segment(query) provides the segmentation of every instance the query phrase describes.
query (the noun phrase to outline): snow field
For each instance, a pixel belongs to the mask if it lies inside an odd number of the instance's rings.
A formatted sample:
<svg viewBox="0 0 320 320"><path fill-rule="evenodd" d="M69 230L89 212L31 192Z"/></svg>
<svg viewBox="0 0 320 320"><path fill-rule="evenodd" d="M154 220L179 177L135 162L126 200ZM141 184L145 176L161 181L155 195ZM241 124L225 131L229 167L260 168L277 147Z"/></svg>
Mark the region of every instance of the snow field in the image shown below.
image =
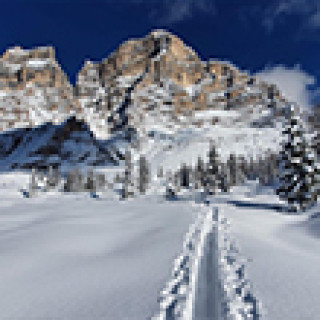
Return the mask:
<svg viewBox="0 0 320 320"><path fill-rule="evenodd" d="M251 182L246 185L234 188L233 192L215 200L224 216L231 222L230 230L236 239L243 255L248 258L247 269L255 289L263 304L263 313L267 319L278 320L288 319L293 320L319 320L320 306L317 300L320 294L319 273L320 257L319 253L320 245L319 241L320 235L320 205L304 214L289 214L285 211L285 207L271 189L257 187L256 182Z"/></svg>
<svg viewBox="0 0 320 320"><path fill-rule="evenodd" d="M0 303L1 319L97 319L138 320L150 318L157 310L157 295L170 275L170 265L179 252L183 237L194 217L191 207L184 203L172 203L162 202L151 197L135 199L131 201L122 201L105 198L95 200L83 194L60 195L53 192L29 199L22 198L12 183L11 190L1 188L0 203L0 291L1 299Z"/></svg>

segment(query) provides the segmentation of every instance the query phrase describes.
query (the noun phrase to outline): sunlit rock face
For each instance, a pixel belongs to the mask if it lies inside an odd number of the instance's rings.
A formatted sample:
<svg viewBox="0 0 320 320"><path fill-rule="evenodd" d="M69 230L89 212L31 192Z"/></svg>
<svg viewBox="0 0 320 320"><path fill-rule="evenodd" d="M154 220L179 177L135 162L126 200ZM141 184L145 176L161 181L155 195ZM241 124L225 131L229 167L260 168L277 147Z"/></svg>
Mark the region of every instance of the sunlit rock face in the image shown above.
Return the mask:
<svg viewBox="0 0 320 320"><path fill-rule="evenodd" d="M6 51L0 59L0 116L1 120L0 127L1 131L13 128L36 126L48 121L58 123L77 111L77 102L73 96L73 89L64 73L55 59L54 49L51 47L41 47L30 50L23 49L19 47L14 47Z"/></svg>
<svg viewBox="0 0 320 320"><path fill-rule="evenodd" d="M201 126L201 121L195 120L194 114L199 111L221 109L235 109L243 107L253 108L263 106L275 109L280 104L286 101L275 87L259 81L230 63L215 60L203 61L195 51L177 36L165 30L154 30L142 38L131 39L123 43L105 59L100 62L86 61L77 76L75 87L71 85L55 58L55 53L53 47L40 47L28 50L16 47L7 50L0 59L0 131L16 128L33 127L47 122L60 123L72 115L87 122L96 137L105 139L116 132L134 128L139 131L147 130L156 123L165 123L174 127L193 124Z"/></svg>
<svg viewBox="0 0 320 320"><path fill-rule="evenodd" d="M230 63L213 60L202 61L195 51L176 36L164 30L155 30L143 38L129 40L120 45L118 49L105 59L98 63L87 61L78 75L76 90L77 97L82 108L90 111L85 113L87 121L92 125L95 132L106 135L130 126L144 130L147 126L146 122L152 123L156 121L164 123L172 122L176 125L184 121L186 117L190 120L196 111L224 108L232 109L242 107L268 106L275 109L277 102L286 102L277 88L257 80Z"/></svg>

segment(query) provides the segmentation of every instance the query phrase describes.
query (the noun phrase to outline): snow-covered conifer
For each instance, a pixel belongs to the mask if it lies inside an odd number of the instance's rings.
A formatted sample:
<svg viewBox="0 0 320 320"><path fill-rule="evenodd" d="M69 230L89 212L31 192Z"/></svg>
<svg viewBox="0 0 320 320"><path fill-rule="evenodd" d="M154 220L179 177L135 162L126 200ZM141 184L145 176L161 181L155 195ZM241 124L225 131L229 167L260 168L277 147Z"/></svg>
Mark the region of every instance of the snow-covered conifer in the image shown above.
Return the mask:
<svg viewBox="0 0 320 320"><path fill-rule="evenodd" d="M51 166L49 166L48 175L47 173L46 189L51 189L56 187L59 183L61 179L61 177L58 168L54 168Z"/></svg>
<svg viewBox="0 0 320 320"><path fill-rule="evenodd" d="M235 154L231 153L228 160L227 159L227 164L230 176L230 185L233 186L239 184L239 171L238 173L239 168L237 164L237 159Z"/></svg>
<svg viewBox="0 0 320 320"><path fill-rule="evenodd" d="M27 197L31 197L34 196L39 188L38 183L38 179L37 175L36 170L35 168L32 168L31 176L30 178L30 182L28 186L27 190L24 191L24 195Z"/></svg>
<svg viewBox="0 0 320 320"><path fill-rule="evenodd" d="M92 168L91 167L88 171L85 184L85 189L90 192L96 192L97 188L96 177Z"/></svg>
<svg viewBox="0 0 320 320"><path fill-rule="evenodd" d="M195 188L198 189L203 187L204 186L205 172L205 165L203 159L200 157L198 157L197 163L194 170L194 174Z"/></svg>
<svg viewBox="0 0 320 320"><path fill-rule="evenodd" d="M83 191L84 189L84 180L83 176L81 172L78 168L74 168L74 169L68 172L64 186L64 191L67 192L76 192Z"/></svg>
<svg viewBox="0 0 320 320"><path fill-rule="evenodd" d="M95 175L96 183L97 190L98 189L103 189L108 188L109 184L106 178L105 174L101 173L99 173Z"/></svg>
<svg viewBox="0 0 320 320"><path fill-rule="evenodd" d="M259 159L259 181L262 185L266 185L270 186L275 184L277 175L278 175L278 170L277 161L278 155L274 153L267 153L264 157Z"/></svg>
<svg viewBox="0 0 320 320"><path fill-rule="evenodd" d="M139 191L141 194L145 194L148 187L148 185L150 181L150 171L149 164L145 156L143 155L141 155L139 159L139 176L138 187Z"/></svg>
<svg viewBox="0 0 320 320"><path fill-rule="evenodd" d="M163 167L159 167L157 173L157 177L159 178L163 178L164 176L164 174Z"/></svg>
<svg viewBox="0 0 320 320"><path fill-rule="evenodd" d="M228 192L230 189L230 175L228 166L225 164L221 164L221 166L219 176L219 189L223 192Z"/></svg>
<svg viewBox="0 0 320 320"><path fill-rule="evenodd" d="M250 157L248 165L247 179L252 180L256 180L258 178L258 174L259 170L257 162L253 157Z"/></svg>
<svg viewBox="0 0 320 320"><path fill-rule="evenodd" d="M242 155L238 157L238 164L240 172L242 176L241 178L243 182L244 181L246 180L249 173L249 164L247 160L244 156L242 156Z"/></svg>
<svg viewBox="0 0 320 320"><path fill-rule="evenodd" d="M176 193L180 191L181 183L181 178L180 171L178 170L175 172L174 172L173 176L172 183L176 191Z"/></svg>
<svg viewBox="0 0 320 320"><path fill-rule="evenodd" d="M279 185L277 191L280 198L287 201L289 211L295 211L304 210L315 204L317 200L318 184L319 180L318 178L319 170L315 163L315 157L305 136L305 131L299 116L299 111L296 105L289 105L287 111L287 124L283 132L284 138L282 149L280 153L279 166Z"/></svg>
<svg viewBox="0 0 320 320"><path fill-rule="evenodd" d="M122 181L122 179L119 173L117 173L114 178L113 181L114 184L121 183Z"/></svg>
<svg viewBox="0 0 320 320"><path fill-rule="evenodd" d="M125 168L123 185L121 193L122 198L125 199L134 196L135 192L134 187L135 189L134 181L133 162L132 155L132 151L131 149L127 149L125 155Z"/></svg>
<svg viewBox="0 0 320 320"><path fill-rule="evenodd" d="M180 186L183 187L189 187L190 185L191 175L191 171L189 167L184 163L183 162L181 169L179 170L180 178Z"/></svg>
<svg viewBox="0 0 320 320"><path fill-rule="evenodd" d="M268 185L269 180L268 171L268 165L266 159L261 156L258 159L258 164L259 172L258 170L259 183L262 185Z"/></svg>
<svg viewBox="0 0 320 320"><path fill-rule="evenodd" d="M317 158L319 157L320 153L320 133L317 131L315 131L311 139L311 147L313 150Z"/></svg>
<svg viewBox="0 0 320 320"><path fill-rule="evenodd" d="M211 194L215 194L217 190L218 186L219 173L220 169L220 162L218 158L218 154L214 145L215 144L211 144L210 147L208 155L208 162L206 170L205 188L208 193Z"/></svg>
<svg viewBox="0 0 320 320"><path fill-rule="evenodd" d="M166 187L165 196L167 200L171 200L176 199L177 193L177 188L174 184L174 176L170 170L168 173L167 171L167 182Z"/></svg>

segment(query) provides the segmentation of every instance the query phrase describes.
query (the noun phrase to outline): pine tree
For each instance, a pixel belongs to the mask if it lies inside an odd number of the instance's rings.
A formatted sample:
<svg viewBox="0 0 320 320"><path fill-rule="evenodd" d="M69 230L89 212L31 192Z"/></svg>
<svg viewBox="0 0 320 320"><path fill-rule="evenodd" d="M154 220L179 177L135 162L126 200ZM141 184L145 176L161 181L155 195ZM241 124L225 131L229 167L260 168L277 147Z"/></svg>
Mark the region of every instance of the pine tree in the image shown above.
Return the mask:
<svg viewBox="0 0 320 320"><path fill-rule="evenodd" d="M123 199L130 198L128 197L133 197L135 193L134 190L134 177L133 168L132 153L131 149L127 149L125 155L125 169L123 185L122 191L121 195Z"/></svg>
<svg viewBox="0 0 320 320"><path fill-rule="evenodd" d="M304 130L299 115L299 111L297 107L293 105L290 105L287 110L287 115L288 119L287 124L283 132L284 138L279 163L279 185L277 192L280 198L287 201L289 211L294 211L294 212L307 209L315 204L317 200L318 177L319 171L315 163L315 157L306 139Z"/></svg>
<svg viewBox="0 0 320 320"><path fill-rule="evenodd" d="M27 190L24 191L24 196L29 197L31 197L35 195L39 188L38 183L38 179L37 175L36 170L35 168L32 168L31 176L30 178L30 182Z"/></svg>
<svg viewBox="0 0 320 320"><path fill-rule="evenodd" d="M85 184L85 188L87 191L95 193L97 189L96 177L92 168L91 167L88 171Z"/></svg>
<svg viewBox="0 0 320 320"><path fill-rule="evenodd" d="M183 162L181 169L179 170L180 178L180 186L186 188L190 186L191 171L189 167L184 163Z"/></svg>
<svg viewBox="0 0 320 320"><path fill-rule="evenodd" d="M159 167L158 169L157 176L159 178L163 178L164 176L164 174L163 167Z"/></svg>
<svg viewBox="0 0 320 320"><path fill-rule="evenodd" d="M74 169L68 172L64 186L64 191L67 192L76 192L83 191L84 189L84 180L83 176L81 172L78 168L74 168Z"/></svg>
<svg viewBox="0 0 320 320"><path fill-rule="evenodd" d="M275 184L278 173L277 161L278 155L274 153L270 153L266 154L263 160L263 165L261 169L260 169L262 173L261 180L262 184L264 185L271 186Z"/></svg>
<svg viewBox="0 0 320 320"><path fill-rule="evenodd" d="M143 155L141 155L139 161L139 178L138 187L139 191L141 194L145 194L148 187L148 185L150 181L150 171L149 164L145 156Z"/></svg>
<svg viewBox="0 0 320 320"><path fill-rule="evenodd" d="M172 183L176 193L178 193L180 191L181 187L181 175L179 170L178 169L175 173L174 171Z"/></svg>
<svg viewBox="0 0 320 320"><path fill-rule="evenodd" d="M247 179L252 180L256 180L258 178L259 172L259 161L257 159L253 159L253 157L250 157L248 165L248 168Z"/></svg>
<svg viewBox="0 0 320 320"><path fill-rule="evenodd" d="M234 186L238 185L240 181L239 176L239 168L237 164L237 159L235 155L236 154L230 154L228 161L227 159L227 164L230 176L230 186Z"/></svg>
<svg viewBox="0 0 320 320"><path fill-rule="evenodd" d="M217 190L218 186L218 181L219 173L220 167L219 169L220 163L218 159L218 154L214 145L212 144L211 144L208 155L208 162L206 172L205 187L206 191L210 194L215 194Z"/></svg>
<svg viewBox="0 0 320 320"><path fill-rule="evenodd" d="M172 200L176 199L177 195L177 189L174 185L173 179L174 181L174 175L173 175L170 170L167 174L167 182L166 187L165 196L167 200Z"/></svg>
<svg viewBox="0 0 320 320"><path fill-rule="evenodd" d="M106 178L105 174L101 173L99 173L95 175L96 184L96 188L100 190L103 189L105 189L109 187L109 184Z"/></svg>
<svg viewBox="0 0 320 320"><path fill-rule="evenodd" d="M317 158L319 157L320 153L320 133L317 131L315 131L312 137L311 143L311 147L315 154ZM320 110L320 107L319 108Z"/></svg>
<svg viewBox="0 0 320 320"><path fill-rule="evenodd" d="M113 183L115 184L123 182L122 181L121 177L119 173L117 173L114 178Z"/></svg>
<svg viewBox="0 0 320 320"><path fill-rule="evenodd" d="M56 187L59 183L61 179L61 177L58 168L54 168L51 166L49 166L49 170L47 176L46 190L47 189L51 189Z"/></svg>
<svg viewBox="0 0 320 320"><path fill-rule="evenodd" d="M269 180L268 173L268 165L265 157L263 159L261 155L258 160L258 166L259 170L258 173L259 179L259 183L264 186L268 185Z"/></svg>
<svg viewBox="0 0 320 320"><path fill-rule="evenodd" d="M238 159L238 166L240 171L241 177L241 181L243 182L247 180L247 177L249 173L249 165L247 159L243 156L239 156Z"/></svg>
<svg viewBox="0 0 320 320"><path fill-rule="evenodd" d="M198 189L203 187L205 182L205 165L203 159L200 157L198 157L197 163L194 170L194 177L195 185L195 189Z"/></svg>
<svg viewBox="0 0 320 320"><path fill-rule="evenodd" d="M219 178L219 189L223 192L228 192L230 189L230 176L228 168L229 167L225 164L221 164L221 168Z"/></svg>

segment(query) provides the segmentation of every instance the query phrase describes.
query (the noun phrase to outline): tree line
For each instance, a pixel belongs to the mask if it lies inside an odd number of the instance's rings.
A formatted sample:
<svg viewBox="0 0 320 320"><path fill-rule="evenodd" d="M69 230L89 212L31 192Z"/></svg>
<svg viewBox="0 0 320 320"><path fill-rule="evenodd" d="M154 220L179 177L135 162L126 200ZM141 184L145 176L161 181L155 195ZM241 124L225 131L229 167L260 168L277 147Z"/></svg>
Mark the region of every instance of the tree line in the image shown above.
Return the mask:
<svg viewBox="0 0 320 320"><path fill-rule="evenodd" d="M254 158L241 156L232 153L224 161L213 142L211 142L206 159L198 157L196 164L190 165L183 163L175 170L164 171L163 167L158 168L157 177L165 182L165 198L170 199L177 198L181 190L185 189L201 191L203 195L214 195L221 192L229 192L232 187L243 184L246 180L257 180L262 186L273 186L280 199L286 201L289 211L302 211L314 206L317 202L319 190L319 167L317 163L317 153L319 146L319 137L315 134L312 139L308 138L302 121L297 106L290 104L285 109L286 124L283 130L283 139L281 152L269 151ZM118 191L121 199L127 199L137 195L146 194L150 186L151 178L150 164L145 155L139 153L134 146L126 150L124 158L124 169L122 173L117 174L112 182L108 182L104 174L96 172L91 168L84 173L77 168L71 169L63 178L58 168L49 167L45 173L33 169L29 186L25 192L26 196L34 196L39 190L48 191L59 187L59 190L66 192L77 192L86 191L95 196L99 190L116 189L114 185L120 185Z"/></svg>
<svg viewBox="0 0 320 320"><path fill-rule="evenodd" d="M248 180L258 180L261 185L274 185L278 174L277 153L269 152L256 158L252 157L248 158L231 153L225 162L222 160L217 151L215 146L212 142L209 149L207 160L200 157L199 156L195 165L188 165L184 163L174 172L170 171L167 172L167 177L166 198L172 198L177 197L181 189L186 188L202 191L206 195L213 195L222 192L229 192L232 187L242 184Z"/></svg>

